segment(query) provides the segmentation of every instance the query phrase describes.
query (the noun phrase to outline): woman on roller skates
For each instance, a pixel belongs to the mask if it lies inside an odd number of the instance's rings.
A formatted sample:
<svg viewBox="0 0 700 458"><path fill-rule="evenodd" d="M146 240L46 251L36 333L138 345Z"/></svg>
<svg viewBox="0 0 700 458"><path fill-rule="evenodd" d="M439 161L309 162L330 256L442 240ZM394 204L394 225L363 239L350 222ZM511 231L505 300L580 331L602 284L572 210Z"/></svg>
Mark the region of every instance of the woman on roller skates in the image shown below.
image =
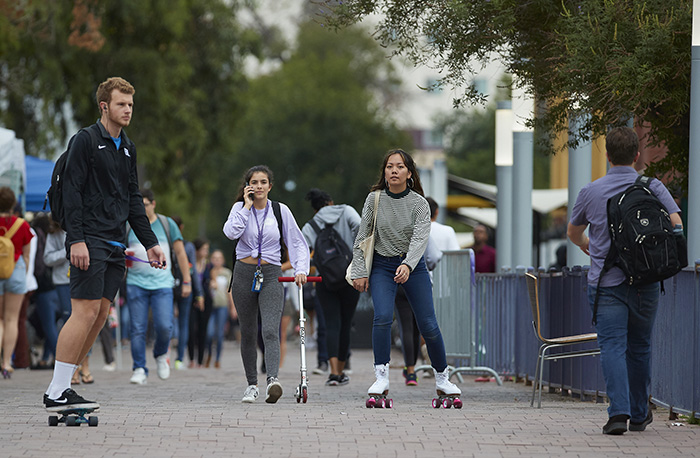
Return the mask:
<svg viewBox="0 0 700 458"><path fill-rule="evenodd" d="M462 391L449 380L444 343L434 311L431 281L423 258L430 232L430 212L413 158L401 149L389 150L385 157L378 181L372 188L364 204L359 232L354 244L351 276L354 288L361 292L370 290L374 306L373 332L372 336L376 381L368 390L367 407L392 407L393 401L386 398L389 390L389 371L391 332L395 297L398 285L402 286L413 310L420 333L424 337L435 375L438 398L433 401L434 408L440 405L462 407L458 396ZM361 244L371 235L377 211L372 264L368 272Z"/></svg>
<svg viewBox="0 0 700 458"><path fill-rule="evenodd" d="M236 200L224 225L223 232L229 239L238 241L235 252L236 260L233 273L232 295L238 314L241 331L241 354L248 385L242 399L242 403L254 403L259 395L256 362L257 356L258 312L260 313L265 351L264 355L267 373L266 403L275 403L282 396L283 390L278 378L280 355L280 326L284 302L284 288L277 278L281 276L282 252L281 240L284 239L295 274L295 281L298 286L305 284L310 264L308 245L291 212L286 205L267 199L273 184L273 173L267 166L259 165L253 167L246 172Z"/></svg>

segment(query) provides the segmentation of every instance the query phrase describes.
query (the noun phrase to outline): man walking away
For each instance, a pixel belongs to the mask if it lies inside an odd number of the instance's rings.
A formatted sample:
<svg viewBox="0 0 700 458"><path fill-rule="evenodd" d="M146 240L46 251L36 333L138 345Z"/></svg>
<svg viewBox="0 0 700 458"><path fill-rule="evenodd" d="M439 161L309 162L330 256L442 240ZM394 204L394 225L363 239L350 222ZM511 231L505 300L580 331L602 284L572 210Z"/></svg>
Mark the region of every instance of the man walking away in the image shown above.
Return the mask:
<svg viewBox="0 0 700 458"><path fill-rule="evenodd" d="M591 257L591 268L588 274L588 299L593 310L601 353L601 361L610 405L608 409L609 419L603 429L604 434L620 435L628 430L627 421L630 431L643 431L652 421L652 412L648 408L648 389L650 378L651 335L659 300L660 282L640 285L630 285L621 269L616 267L603 271L604 262L611 247L611 239L609 234L607 204L609 198L624 191L640 177L634 166L640 155L637 135L632 129L625 127L611 129L606 138L607 158L611 165L607 175L583 187L578 196L572 212L567 232L569 239ZM652 179L649 185L650 190L661 202L670 216L672 225L682 225L678 206L660 180ZM583 233L590 226L589 237ZM598 295L596 312L595 308L596 294Z"/></svg>

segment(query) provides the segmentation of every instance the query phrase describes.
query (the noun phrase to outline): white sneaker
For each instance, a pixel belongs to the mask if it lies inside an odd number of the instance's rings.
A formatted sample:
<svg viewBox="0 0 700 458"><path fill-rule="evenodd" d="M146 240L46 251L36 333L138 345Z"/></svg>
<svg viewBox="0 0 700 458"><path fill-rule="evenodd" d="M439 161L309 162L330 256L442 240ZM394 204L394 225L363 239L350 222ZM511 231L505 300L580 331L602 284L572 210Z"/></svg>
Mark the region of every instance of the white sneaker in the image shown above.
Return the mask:
<svg viewBox="0 0 700 458"><path fill-rule="evenodd" d="M147 375L144 368L138 368L134 369L133 374L130 380L130 383L135 384L141 385L145 385L147 382Z"/></svg>
<svg viewBox="0 0 700 458"><path fill-rule="evenodd" d="M157 373L160 379L164 380L169 378L170 374L170 370L169 359L167 353L162 355L161 355L156 358L157 366Z"/></svg>
<svg viewBox="0 0 700 458"><path fill-rule="evenodd" d="M282 396L283 390L281 385L276 377L273 377L269 379L266 391L266 398L265 403L276 403L278 399Z"/></svg>
<svg viewBox="0 0 700 458"><path fill-rule="evenodd" d="M259 391L257 386L255 385L249 385L246 389L244 393L244 395L241 402L244 403L252 403L256 401L259 395Z"/></svg>
<svg viewBox="0 0 700 458"><path fill-rule="evenodd" d="M176 370L186 370L187 368L183 362L179 360L176 360L174 366Z"/></svg>
<svg viewBox="0 0 700 458"><path fill-rule="evenodd" d="M113 361L112 363L106 364L103 368L104 371L114 372L116 369L116 362Z"/></svg>

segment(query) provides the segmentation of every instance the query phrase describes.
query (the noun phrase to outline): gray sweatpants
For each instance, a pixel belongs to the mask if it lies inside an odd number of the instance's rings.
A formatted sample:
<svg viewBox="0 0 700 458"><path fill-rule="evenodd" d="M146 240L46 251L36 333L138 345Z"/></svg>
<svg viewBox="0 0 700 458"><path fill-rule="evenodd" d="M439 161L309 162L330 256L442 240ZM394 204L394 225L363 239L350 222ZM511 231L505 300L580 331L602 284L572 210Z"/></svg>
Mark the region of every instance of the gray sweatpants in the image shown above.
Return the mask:
<svg viewBox="0 0 700 458"><path fill-rule="evenodd" d="M281 320L284 302L284 286L277 281L282 272L280 266L272 265L261 265L264 279L260 293L251 292L254 276L257 266L237 261L234 268L232 293L241 329L241 354L248 385L258 385L257 366L258 311L260 312L262 329L262 336L265 347L265 363L268 377L278 377L280 354L280 341L279 337Z"/></svg>

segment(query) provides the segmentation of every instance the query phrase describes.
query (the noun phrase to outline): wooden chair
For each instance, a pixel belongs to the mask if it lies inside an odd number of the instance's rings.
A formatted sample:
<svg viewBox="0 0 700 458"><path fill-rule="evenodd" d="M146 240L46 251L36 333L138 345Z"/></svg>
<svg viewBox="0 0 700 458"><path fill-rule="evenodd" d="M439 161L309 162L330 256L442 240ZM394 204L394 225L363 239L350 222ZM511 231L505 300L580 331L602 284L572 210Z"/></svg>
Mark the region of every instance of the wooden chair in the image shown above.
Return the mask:
<svg viewBox="0 0 700 458"><path fill-rule="evenodd" d="M534 406L535 396L539 388L538 408L541 408L541 404L544 363L547 360L555 360L559 359L598 355L600 354L600 348L547 354L549 349L565 346L572 346L597 341L597 334L593 333L551 338L543 337L541 329L541 316L539 299L538 294L538 281L537 277L529 273L525 273L529 294L530 303L533 316L533 326L536 336L541 343L539 351L531 402L531 407Z"/></svg>

